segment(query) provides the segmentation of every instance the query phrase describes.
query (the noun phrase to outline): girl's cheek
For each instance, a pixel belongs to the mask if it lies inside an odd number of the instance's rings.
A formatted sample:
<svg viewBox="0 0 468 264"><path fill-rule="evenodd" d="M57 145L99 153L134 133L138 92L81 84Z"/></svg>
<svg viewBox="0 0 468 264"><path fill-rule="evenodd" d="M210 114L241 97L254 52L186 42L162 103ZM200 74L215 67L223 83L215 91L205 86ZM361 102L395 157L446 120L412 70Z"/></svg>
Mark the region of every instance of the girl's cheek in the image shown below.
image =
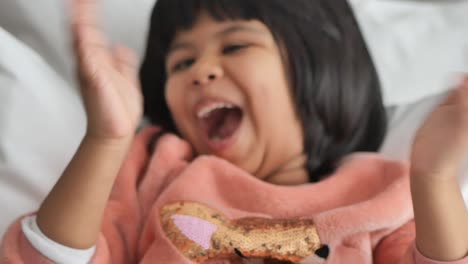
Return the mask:
<svg viewBox="0 0 468 264"><path fill-rule="evenodd" d="M165 100L172 115L174 115L176 111L177 100L176 95L174 92L174 89L170 86L169 85L165 87Z"/></svg>
<svg viewBox="0 0 468 264"><path fill-rule="evenodd" d="M177 82L168 82L165 89L165 96L166 102L172 115L176 122L181 120L179 120L183 115L186 103L186 99L184 88L176 83Z"/></svg>
<svg viewBox="0 0 468 264"><path fill-rule="evenodd" d="M172 79L174 78L169 78L166 83L165 90L165 98L168 104L171 104L176 100L177 96L177 80Z"/></svg>

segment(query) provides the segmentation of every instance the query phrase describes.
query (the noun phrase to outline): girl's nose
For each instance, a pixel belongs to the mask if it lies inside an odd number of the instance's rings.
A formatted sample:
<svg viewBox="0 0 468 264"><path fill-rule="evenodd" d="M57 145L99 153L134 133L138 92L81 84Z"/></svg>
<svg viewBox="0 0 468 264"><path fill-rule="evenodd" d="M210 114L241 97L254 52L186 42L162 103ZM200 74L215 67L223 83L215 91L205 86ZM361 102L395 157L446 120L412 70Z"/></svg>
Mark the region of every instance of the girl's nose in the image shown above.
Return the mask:
<svg viewBox="0 0 468 264"><path fill-rule="evenodd" d="M222 68L219 64L211 62L203 62L196 66L195 65L196 68L193 76L192 83L195 86L204 86L209 84L219 79L223 76L224 73Z"/></svg>

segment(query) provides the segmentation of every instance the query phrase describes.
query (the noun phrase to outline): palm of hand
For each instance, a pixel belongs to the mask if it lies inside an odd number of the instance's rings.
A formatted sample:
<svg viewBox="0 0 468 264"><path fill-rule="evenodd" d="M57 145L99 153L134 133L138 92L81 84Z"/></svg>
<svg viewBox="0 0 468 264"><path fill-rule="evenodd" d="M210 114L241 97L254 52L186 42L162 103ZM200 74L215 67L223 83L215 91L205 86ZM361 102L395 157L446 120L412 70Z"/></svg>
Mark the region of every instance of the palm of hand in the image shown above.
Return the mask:
<svg viewBox="0 0 468 264"><path fill-rule="evenodd" d="M142 115L142 97L139 87L137 76L136 61L131 51L123 47L117 47L112 53L108 48L108 42L99 28L96 17L97 0L74 0L74 24L75 52L78 61L81 90L88 118L88 124L87 135L102 139L118 139L132 136Z"/></svg>
<svg viewBox="0 0 468 264"><path fill-rule="evenodd" d="M418 131L414 140L411 159L411 163L413 175L432 175L438 177L455 177L464 156L468 151L468 78L465 78L463 84L457 89L452 92L449 97L438 106L429 116Z"/></svg>

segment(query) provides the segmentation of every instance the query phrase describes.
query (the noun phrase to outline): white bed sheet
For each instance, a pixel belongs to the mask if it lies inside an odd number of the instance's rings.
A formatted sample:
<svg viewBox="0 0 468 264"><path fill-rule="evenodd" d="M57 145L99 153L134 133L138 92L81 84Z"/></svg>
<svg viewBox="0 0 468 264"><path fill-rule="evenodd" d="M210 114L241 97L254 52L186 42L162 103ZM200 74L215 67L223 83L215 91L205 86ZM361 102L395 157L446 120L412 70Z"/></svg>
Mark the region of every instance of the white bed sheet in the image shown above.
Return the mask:
<svg viewBox="0 0 468 264"><path fill-rule="evenodd" d="M460 72L468 72L468 1L464 0L348 0L352 3L356 15L377 68L382 85L384 99L386 106L408 104L451 89L455 78Z"/></svg>
<svg viewBox="0 0 468 264"><path fill-rule="evenodd" d="M52 186L61 172L76 148L80 138L84 132L85 115L82 110L82 106L76 91L55 72L49 66L44 60L33 51L0 28L0 43L2 43L0 50L0 143L0 233L12 219L28 211L36 210L40 201Z"/></svg>

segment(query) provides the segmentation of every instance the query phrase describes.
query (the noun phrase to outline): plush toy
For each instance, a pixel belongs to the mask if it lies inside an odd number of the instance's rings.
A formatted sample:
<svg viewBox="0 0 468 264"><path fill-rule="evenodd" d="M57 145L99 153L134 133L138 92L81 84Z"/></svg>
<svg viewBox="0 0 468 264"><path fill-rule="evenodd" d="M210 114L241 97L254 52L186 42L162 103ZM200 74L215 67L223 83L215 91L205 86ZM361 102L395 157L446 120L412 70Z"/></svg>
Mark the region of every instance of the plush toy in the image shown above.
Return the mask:
<svg viewBox="0 0 468 264"><path fill-rule="evenodd" d="M186 257L196 263L266 263L270 264L277 263L301 263L309 257L317 255L322 258L326 258L328 254L328 247L321 244L317 231L312 220L308 219L273 219L254 217L231 220L220 213L202 204L190 202L180 202L164 206L161 211L161 221L164 232L178 250Z"/></svg>

